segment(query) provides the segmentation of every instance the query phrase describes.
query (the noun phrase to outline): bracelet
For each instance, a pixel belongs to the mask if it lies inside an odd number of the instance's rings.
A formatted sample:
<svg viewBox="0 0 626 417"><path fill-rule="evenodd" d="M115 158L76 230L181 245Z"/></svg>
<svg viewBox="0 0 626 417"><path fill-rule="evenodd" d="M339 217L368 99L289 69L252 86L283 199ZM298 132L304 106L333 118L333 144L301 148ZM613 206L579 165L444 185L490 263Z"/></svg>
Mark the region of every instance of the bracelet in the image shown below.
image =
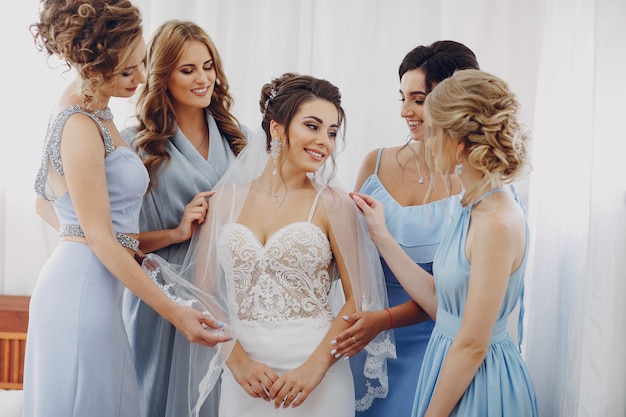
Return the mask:
<svg viewBox="0 0 626 417"><path fill-rule="evenodd" d="M389 317L389 325L388 330L393 328L393 318L389 308L385 308L384 310L386 311Z"/></svg>

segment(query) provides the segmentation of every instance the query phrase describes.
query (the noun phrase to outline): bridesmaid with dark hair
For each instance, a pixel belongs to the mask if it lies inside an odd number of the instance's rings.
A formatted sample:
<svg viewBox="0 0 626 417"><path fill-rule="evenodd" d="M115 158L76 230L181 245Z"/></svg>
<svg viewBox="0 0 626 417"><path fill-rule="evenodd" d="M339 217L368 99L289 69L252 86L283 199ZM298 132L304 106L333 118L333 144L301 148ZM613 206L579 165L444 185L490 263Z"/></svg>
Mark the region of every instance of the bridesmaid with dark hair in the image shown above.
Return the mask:
<svg viewBox="0 0 626 417"><path fill-rule="evenodd" d="M463 44L452 41L439 41L427 46L418 46L406 54L399 67L400 95L400 116L406 120L409 131L408 142L400 146L376 149L365 157L354 190L376 197L385 207L386 223L392 235L414 262L430 274L436 249L453 217L453 212L461 197L462 186L457 175L443 176L431 171L428 165L429 157L424 150L425 127L423 110L424 100L440 82L449 77L458 69L479 67L474 53ZM351 365L361 368L365 359L364 352L355 354L381 330L393 327L397 350L397 360L388 361L389 391L386 397L382 391L371 388L363 392L357 392L357 416L387 416L408 417L411 410L411 401L415 388L424 352L435 322L414 302L382 259L390 308L386 311L362 312L350 316L351 329L338 336L341 353L351 357ZM356 381L362 379L361 372L355 372ZM352 337L358 342L353 344Z"/></svg>

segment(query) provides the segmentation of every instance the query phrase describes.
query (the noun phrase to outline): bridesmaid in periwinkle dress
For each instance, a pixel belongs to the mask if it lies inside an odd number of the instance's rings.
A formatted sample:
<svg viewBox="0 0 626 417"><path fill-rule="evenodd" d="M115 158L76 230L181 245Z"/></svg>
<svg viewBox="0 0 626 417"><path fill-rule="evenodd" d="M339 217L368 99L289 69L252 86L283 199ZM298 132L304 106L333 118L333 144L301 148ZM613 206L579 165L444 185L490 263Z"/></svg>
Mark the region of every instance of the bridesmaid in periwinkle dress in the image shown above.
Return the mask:
<svg viewBox="0 0 626 417"><path fill-rule="evenodd" d="M461 68L478 68L478 63L472 51L464 45L454 41L440 41L427 46L418 46L406 54L399 68L401 103L400 116L406 120L409 131L409 142L402 146L374 150L367 155L358 176L355 189L380 201L385 207L386 224L391 234L412 260L430 274L435 252L447 228L452 221L461 196L461 181L454 175L447 179L429 170L423 147L425 133L423 106L424 99L437 84ZM355 349L364 344L379 331L393 325L398 359L388 362L389 390L386 396L378 390L357 391L357 417L395 416L409 417L422 359L435 322L423 313L402 287L386 263L382 260L390 308L387 312L358 313L349 319L353 326L337 339L348 340L348 346ZM351 365L362 367L365 360L365 352L341 351L351 357ZM354 372L355 381L363 380L361 372ZM349 341L353 335L359 341L353 347Z"/></svg>
<svg viewBox="0 0 626 417"><path fill-rule="evenodd" d="M353 195L354 200L366 218L371 235L379 250L411 297L431 315L436 316L436 323L425 354L416 390L412 416L476 416L493 417L516 416L533 417L538 415L534 385L519 350L506 330L507 319L521 298L529 241L525 211L507 184L521 175L527 162L526 145L528 134L518 122L519 102L503 80L479 70L461 70L439 84L425 100L426 121L433 133L427 144L427 151L434 155L434 169L443 174L458 173L465 190L461 203L461 212L445 235L436 254L433 267L434 278L413 264L386 229L382 204L365 194Z"/></svg>
<svg viewBox="0 0 626 417"><path fill-rule="evenodd" d="M131 97L138 84L145 81L143 63L145 51L139 10L126 0L91 0L87 1L44 1L38 22L32 26L37 44L41 50L59 57L76 71L77 77L62 94L49 126L44 146L42 163L35 182L38 212L47 222L58 230L60 241L41 271L31 299L26 351L24 386L24 417L62 416L67 417L137 417L140 413L137 379L120 308L124 286L128 287L193 340L209 346L228 339L208 332L204 326L219 329L218 323L192 308L176 304L154 284L134 259L137 248L138 220L142 197L148 184L148 175L139 158L124 142L112 119L108 104L110 97Z"/></svg>

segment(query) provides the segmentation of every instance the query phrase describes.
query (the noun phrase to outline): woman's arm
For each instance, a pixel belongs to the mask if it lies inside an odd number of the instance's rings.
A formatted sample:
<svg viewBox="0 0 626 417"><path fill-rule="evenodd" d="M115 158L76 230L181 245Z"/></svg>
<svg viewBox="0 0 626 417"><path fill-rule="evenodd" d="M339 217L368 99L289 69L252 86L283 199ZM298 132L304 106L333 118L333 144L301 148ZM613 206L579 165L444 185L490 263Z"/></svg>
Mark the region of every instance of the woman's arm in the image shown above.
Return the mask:
<svg viewBox="0 0 626 417"><path fill-rule="evenodd" d="M210 346L230 339L223 336L218 337L203 328L203 324L212 328L219 328L218 323L192 308L179 305L168 298L152 281L141 268L127 249L121 246L115 237L110 213L104 162L104 147L98 127L89 117L79 114L70 117L66 123L62 136L61 155L64 165L66 183L81 226L84 232L87 243L101 262L118 280L170 322L190 341Z"/></svg>
<svg viewBox="0 0 626 417"><path fill-rule="evenodd" d="M393 328L397 328L417 324L425 321L431 319L418 304L412 300L384 310L372 311L360 311L343 318L350 327L339 334L331 343L332 349L341 356L353 357L361 351L368 344L382 331Z"/></svg>
<svg viewBox="0 0 626 417"><path fill-rule="evenodd" d="M384 207L372 197L359 193L350 194L366 220L370 235L381 255L405 290L430 317L436 319L437 302L433 277L413 261L404 251L389 232L385 224Z"/></svg>
<svg viewBox="0 0 626 417"><path fill-rule="evenodd" d="M197 194L185 207L182 218L178 226L172 229L165 229L145 232L141 232L139 236L140 246L141 251L145 253L153 252L159 249L175 244L184 242L190 239L197 226L203 223L205 220L208 208L208 198L214 194L214 191L205 191Z"/></svg>
<svg viewBox="0 0 626 417"><path fill-rule="evenodd" d="M425 416L448 416L468 387L488 352L491 334L502 305L510 274L516 269L515 262L519 263L523 250L520 246L520 227L502 220L502 216L492 212L490 216L483 216L480 220L473 217L466 245L466 252L471 264L468 293L460 329L447 354L432 398Z"/></svg>

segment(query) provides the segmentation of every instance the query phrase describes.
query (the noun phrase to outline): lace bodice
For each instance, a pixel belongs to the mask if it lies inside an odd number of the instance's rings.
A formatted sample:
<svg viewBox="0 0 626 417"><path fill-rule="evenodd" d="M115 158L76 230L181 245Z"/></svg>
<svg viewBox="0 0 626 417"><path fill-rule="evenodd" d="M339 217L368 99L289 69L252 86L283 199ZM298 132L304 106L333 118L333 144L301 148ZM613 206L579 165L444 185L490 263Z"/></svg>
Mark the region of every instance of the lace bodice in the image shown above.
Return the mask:
<svg viewBox="0 0 626 417"><path fill-rule="evenodd" d="M332 260L332 254L329 242L324 232L313 223L304 221L290 224L282 228L269 238L264 246L244 224L230 223L224 226L218 247L219 264L224 268L229 286L229 301L239 321L251 321L271 326L297 319L309 319L315 322L327 322L333 319L328 300L331 284L331 279L328 269Z"/></svg>

